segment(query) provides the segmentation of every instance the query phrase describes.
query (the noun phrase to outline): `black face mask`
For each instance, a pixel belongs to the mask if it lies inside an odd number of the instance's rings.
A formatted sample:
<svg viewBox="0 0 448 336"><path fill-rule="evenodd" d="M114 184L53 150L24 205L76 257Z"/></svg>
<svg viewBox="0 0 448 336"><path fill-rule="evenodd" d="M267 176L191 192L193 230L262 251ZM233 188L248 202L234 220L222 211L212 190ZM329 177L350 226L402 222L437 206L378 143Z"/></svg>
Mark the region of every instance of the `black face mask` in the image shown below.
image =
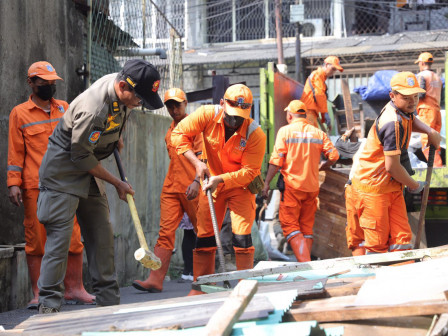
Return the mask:
<svg viewBox="0 0 448 336"><path fill-rule="evenodd" d="M224 122L226 126L232 129L238 129L243 123L245 119L243 117L237 116L228 115L227 113L224 113Z"/></svg>
<svg viewBox="0 0 448 336"><path fill-rule="evenodd" d="M50 85L37 86L36 89L37 87L36 95L41 99L45 101L49 100L52 98L56 91L56 85L54 84L48 84Z"/></svg>

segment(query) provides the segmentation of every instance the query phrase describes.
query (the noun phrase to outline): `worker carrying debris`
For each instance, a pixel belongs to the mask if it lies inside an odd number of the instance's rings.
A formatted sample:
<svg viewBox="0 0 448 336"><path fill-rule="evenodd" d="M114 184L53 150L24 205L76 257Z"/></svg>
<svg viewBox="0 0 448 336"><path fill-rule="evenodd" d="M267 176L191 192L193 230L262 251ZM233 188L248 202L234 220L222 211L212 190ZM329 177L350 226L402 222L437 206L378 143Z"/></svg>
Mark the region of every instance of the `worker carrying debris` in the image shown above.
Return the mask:
<svg viewBox="0 0 448 336"><path fill-rule="evenodd" d="M412 233L408 221L402 187L407 186L409 192L417 194L423 190L426 182L418 182L411 178L413 173L407 152L410 138L412 131L428 134L428 142L438 148L441 137L439 133L425 124L413 115L417 106L419 94L426 91L420 88L416 76L410 72L400 72L392 77L391 82L390 102L383 109L369 132L366 143L359 155L359 163L352 179L352 186L359 198L358 209L359 224L364 231L366 253L368 254L411 249L411 241Z"/></svg>
<svg viewBox="0 0 448 336"><path fill-rule="evenodd" d="M440 77L431 69L433 62L433 55L428 52L422 52L414 63L418 63L420 72L417 75L420 87L427 92L419 94L419 101L417 109L418 118L433 129L440 133L442 125L440 107L442 84ZM423 153L428 161L429 152L428 137L424 134L421 135L422 149ZM440 148L436 148L433 167L442 167L442 161Z"/></svg>
<svg viewBox="0 0 448 336"><path fill-rule="evenodd" d="M45 227L37 220L37 201L39 194L38 184L39 180L38 171L43 157L47 149L48 139L68 108L67 102L53 98L56 88L56 80L61 80L53 66L44 60L32 64L29 68L27 81L32 91L28 101L14 107L10 114L9 123L7 182L9 198L14 205L19 206L23 203L25 215L24 221L25 239L25 250L29 274L34 297L28 304L28 309L37 309L38 301L38 290L37 283L39 276L46 238ZM94 303L95 297L85 291L82 280L83 247L79 225L75 217L69 250L67 272L64 279L65 295L65 300L74 300L84 303Z"/></svg>
<svg viewBox="0 0 448 336"><path fill-rule="evenodd" d="M163 104L157 93L161 76L153 65L143 60L128 60L120 72L102 77L74 100L49 139L48 148L39 171L40 183L40 191L37 214L40 222L44 224L47 232L47 241L38 283L39 291L39 313L59 312L62 295L64 289L62 283L66 268L70 237L73 229L73 219L76 213L84 240L90 272L96 297L96 304L102 306L115 305L120 303L120 295L114 267L114 240L112 226L109 219L109 209L103 181L111 183L116 189L120 199L125 200L127 194L134 194L132 187L107 171L99 162L112 154L117 146L131 109L141 106L151 109L161 108Z"/></svg>
<svg viewBox="0 0 448 336"><path fill-rule="evenodd" d="M175 240L175 234L185 211L196 229L196 214L198 202L198 196L200 184L200 177L196 173L194 166L190 164L187 158L182 155L177 155L176 149L171 140L171 135L173 130L181 120L187 116L186 113L187 99L184 91L178 88L172 88L165 92L164 102L170 115L173 120L166 134L165 139L167 149L170 160L168 171L164 182L160 199L160 207L161 213L159 235L157 242L154 249L154 253L161 259L162 265L158 270L152 270L148 278L144 281L135 280L132 285L138 290L152 292L161 292L163 288L163 281L168 270ZM192 137L193 145L193 152L197 157L202 155L202 135L199 134Z"/></svg>
<svg viewBox="0 0 448 336"><path fill-rule="evenodd" d="M298 261L300 262L311 261L310 256L313 240L313 230L315 215L317 208L319 189L319 171L328 168L338 160L339 154L325 132L313 126L307 118L307 107L301 100L294 100L285 108L288 125L281 127L278 131L273 151L269 162L269 166L262 195L267 198L271 180L280 168L284 183L279 211L279 218L284 235L291 246ZM328 160L320 162L321 153L326 156Z"/></svg>
<svg viewBox="0 0 448 336"><path fill-rule="evenodd" d="M236 264L238 270L249 269L253 267L254 253L251 237L251 228L255 218L255 194L261 190L256 184L262 179L259 177L266 146L266 136L260 127L250 116L253 99L251 90L247 86L240 84L229 86L219 104L202 106L192 114L183 119L172 132L172 142L176 145L178 155L182 154L192 163L196 170L196 175L202 179L207 178L202 185L203 190L210 189L213 193L217 221L220 230L227 207L230 208ZM197 217L197 236L196 247L193 253L193 271L194 281L199 275L213 274L215 270L215 253L217 248L208 201L205 193L200 193ZM193 150L193 137L203 132L203 143L207 164L199 160ZM192 290L191 295L203 292Z"/></svg>
<svg viewBox="0 0 448 336"><path fill-rule="evenodd" d="M307 118L313 126L318 127L318 121L325 122L329 125L331 119L326 116L328 111L327 106L327 87L325 83L326 79L331 77L338 71L343 72L343 69L340 64L339 58L335 56L328 56L324 61L323 65L318 68L310 74L305 83L302 96L300 100L308 107Z"/></svg>

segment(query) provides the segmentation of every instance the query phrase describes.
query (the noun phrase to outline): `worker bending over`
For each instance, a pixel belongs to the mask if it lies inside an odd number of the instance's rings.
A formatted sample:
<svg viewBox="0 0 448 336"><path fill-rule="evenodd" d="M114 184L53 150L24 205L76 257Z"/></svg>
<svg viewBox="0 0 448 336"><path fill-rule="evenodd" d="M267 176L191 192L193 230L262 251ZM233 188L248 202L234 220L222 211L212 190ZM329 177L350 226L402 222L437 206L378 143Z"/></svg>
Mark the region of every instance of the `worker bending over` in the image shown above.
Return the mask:
<svg viewBox="0 0 448 336"><path fill-rule="evenodd" d="M228 87L219 105L211 105L203 106L181 121L173 131L172 136L172 141L177 147L177 154L182 154L193 164L196 170L196 175L202 179L207 178L203 183L203 190L211 189L213 196L218 226L221 227L227 207L230 209L237 270L249 269L253 267L254 253L251 237L251 228L255 218L255 195L259 190L252 188L259 178L261 166L265 152L266 136L257 123L250 116L253 99L251 91L247 86L239 84ZM208 201L205 193L200 193L197 220L198 236L195 249L193 253L193 271L194 281L199 275L214 274L216 245ZM203 132L203 146L207 160L207 164L199 160L193 150L194 144L193 137ZM191 295L203 293L192 290Z"/></svg>
<svg viewBox="0 0 448 336"><path fill-rule="evenodd" d="M407 151L412 131L428 134L428 142L438 148L441 138L439 133L425 124L413 115L417 106L419 93L426 92L419 87L416 76L410 72L400 72L392 77L391 82L390 102L383 109L369 132L365 146L359 156L359 163L352 179L352 187L356 190L359 201L358 215L360 227L364 230L365 246L367 254L406 250L411 249L411 240L412 234L408 221L405 203L403 195L403 187L406 186L411 193L420 193L425 186L425 182L418 182L411 178L413 173Z"/></svg>
<svg viewBox="0 0 448 336"><path fill-rule="evenodd" d="M338 152L329 139L326 133L313 126L307 118L307 107L301 100L294 100L285 108L286 118L289 124L280 128L277 135L267 174L262 196L267 197L271 180L280 168L284 179L285 188L280 201L279 218L284 235L291 246L298 261L302 262L310 260L311 249L313 241L313 229L318 200L319 188L319 171L328 168L338 160L339 156ZM320 161L322 153L327 157L327 161Z"/></svg>
<svg viewBox="0 0 448 336"><path fill-rule="evenodd" d="M330 120L327 116L328 109L327 106L327 87L325 83L326 79L331 77L338 71L343 72L343 69L340 64L339 58L335 56L328 56L324 61L323 65L314 70L307 79L304 86L303 93L300 100L308 107L307 118L313 126L318 127L318 121L325 122L329 125ZM321 117L318 116L320 112Z"/></svg>
<svg viewBox="0 0 448 336"><path fill-rule="evenodd" d="M196 213L198 202L198 196L200 184L199 176L196 176L196 171L194 166L182 155L177 155L175 146L172 144L171 137L172 132L176 125L187 116L186 111L187 101L185 93L180 88L173 88L166 91L164 98L164 102L170 115L173 120L165 136L165 141L170 161L168 171L162 188L160 208L161 212L159 235L157 242L154 249L154 253L160 258L162 265L158 270L152 270L148 278L144 281L135 280L132 285L138 290L152 292L161 292L163 288L163 281L168 270L175 240L175 234L185 212L195 228L196 226ZM193 144L193 151L196 156L202 155L202 135L198 134L192 138Z"/></svg>

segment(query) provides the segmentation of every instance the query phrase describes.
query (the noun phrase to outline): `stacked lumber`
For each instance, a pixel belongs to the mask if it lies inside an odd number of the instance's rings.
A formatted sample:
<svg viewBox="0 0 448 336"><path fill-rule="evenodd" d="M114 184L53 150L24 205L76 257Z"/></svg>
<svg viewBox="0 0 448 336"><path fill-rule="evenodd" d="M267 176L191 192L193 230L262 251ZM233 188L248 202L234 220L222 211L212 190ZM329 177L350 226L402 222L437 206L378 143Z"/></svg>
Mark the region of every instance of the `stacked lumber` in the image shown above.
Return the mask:
<svg viewBox="0 0 448 336"><path fill-rule="evenodd" d="M320 189L319 198L319 207L315 214L314 235L314 239L312 251L312 255L324 259L343 257L347 257L351 255L351 251L347 248L345 226L346 228L345 189L344 187L348 179L347 171L341 171L333 170L321 171L319 174Z"/></svg>

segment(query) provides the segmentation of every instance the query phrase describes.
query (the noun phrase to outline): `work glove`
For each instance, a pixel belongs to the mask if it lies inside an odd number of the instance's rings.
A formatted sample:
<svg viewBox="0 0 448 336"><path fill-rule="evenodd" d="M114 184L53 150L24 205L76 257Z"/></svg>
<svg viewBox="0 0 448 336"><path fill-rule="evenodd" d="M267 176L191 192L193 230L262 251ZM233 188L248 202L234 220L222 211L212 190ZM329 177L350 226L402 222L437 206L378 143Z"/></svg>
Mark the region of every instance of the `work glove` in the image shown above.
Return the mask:
<svg viewBox="0 0 448 336"><path fill-rule="evenodd" d="M425 181L418 181L419 185L420 186L416 189L410 190L408 186L407 188L408 192L412 194L420 194L423 190L427 184L427 182Z"/></svg>

